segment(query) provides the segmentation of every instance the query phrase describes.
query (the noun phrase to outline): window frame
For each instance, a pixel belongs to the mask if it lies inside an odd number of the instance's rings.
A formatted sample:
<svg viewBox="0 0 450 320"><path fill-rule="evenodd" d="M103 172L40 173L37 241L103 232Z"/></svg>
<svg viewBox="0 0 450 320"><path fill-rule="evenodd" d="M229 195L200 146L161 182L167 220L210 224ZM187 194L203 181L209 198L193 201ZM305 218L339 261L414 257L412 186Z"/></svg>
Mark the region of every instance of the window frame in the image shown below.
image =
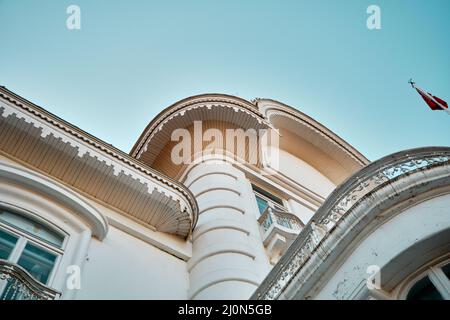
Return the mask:
<svg viewBox="0 0 450 320"><path fill-rule="evenodd" d="M49 253L54 254L56 258L51 271L48 277L47 282L42 284L47 286L51 286L54 280L64 254L67 244L69 238L66 232L64 232L57 227L45 220L33 214L19 212L16 210L12 210L8 208L0 207L0 210L8 212L12 214L19 215L28 220L38 223L63 237L63 240L60 248L47 242L10 224L0 221L0 229L9 234L18 238L13 249L6 260L17 265L19 260L22 255L26 245L29 243ZM40 281L36 279L36 281Z"/></svg>
<svg viewBox="0 0 450 320"><path fill-rule="evenodd" d="M450 264L450 258L447 257L446 259L436 262L430 264L423 268L417 273L412 277L408 279L407 284L403 289L400 295L400 299L406 300L409 293L414 286L421 280L426 277L428 277L430 281L444 300L450 300L450 280L445 274L441 268L449 264Z"/></svg>
<svg viewBox="0 0 450 320"><path fill-rule="evenodd" d="M285 200L280 197L279 197L256 185L252 184L252 189L255 199L256 204L258 208L259 216L260 216L264 213L259 211L259 207L257 197L258 197L267 202L268 206L269 207L273 209L282 211L287 212L288 212L287 208L285 204ZM258 191L257 189L259 189L271 195L275 198L279 199L282 204L279 203L267 196Z"/></svg>

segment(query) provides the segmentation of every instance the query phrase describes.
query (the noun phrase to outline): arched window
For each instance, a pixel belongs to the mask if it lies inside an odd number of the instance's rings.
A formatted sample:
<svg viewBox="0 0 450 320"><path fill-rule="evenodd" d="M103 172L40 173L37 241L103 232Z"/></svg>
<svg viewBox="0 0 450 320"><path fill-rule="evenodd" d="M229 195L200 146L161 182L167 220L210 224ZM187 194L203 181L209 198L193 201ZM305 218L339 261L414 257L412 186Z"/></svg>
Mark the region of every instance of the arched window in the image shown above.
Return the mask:
<svg viewBox="0 0 450 320"><path fill-rule="evenodd" d="M50 283L54 275L54 271L64 252L65 235L49 227L44 224L14 212L3 210L0 207L0 259L19 266L30 274L36 280L45 285ZM0 286L0 300L5 299L9 299L8 294L8 286Z"/></svg>
<svg viewBox="0 0 450 320"><path fill-rule="evenodd" d="M420 278L412 285L408 291L406 298L408 300L450 300L450 264L447 260L447 263L432 267L428 268L425 274L426 275L422 274Z"/></svg>

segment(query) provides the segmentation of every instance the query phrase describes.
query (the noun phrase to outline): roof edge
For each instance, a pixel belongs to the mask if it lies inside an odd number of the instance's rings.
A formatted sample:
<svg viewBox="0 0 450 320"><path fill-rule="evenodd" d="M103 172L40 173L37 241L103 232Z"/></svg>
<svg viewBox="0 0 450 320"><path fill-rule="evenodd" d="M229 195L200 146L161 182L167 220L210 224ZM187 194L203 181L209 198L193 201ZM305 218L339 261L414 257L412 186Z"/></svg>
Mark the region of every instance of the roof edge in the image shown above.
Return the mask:
<svg viewBox="0 0 450 320"><path fill-rule="evenodd" d="M269 98L258 98L254 100L259 108L259 102L265 101L277 104L287 109L292 115L296 117L300 117L300 120L304 120L315 129L319 131L323 134L328 138L333 141L337 144L347 152L360 161L362 165L366 165L372 162L365 157L365 156L349 143L320 122L314 119L306 114L291 106L277 100Z"/></svg>
<svg viewBox="0 0 450 320"><path fill-rule="evenodd" d="M177 101L165 108L161 111L152 119L150 121L144 129L128 154L134 157L138 153L144 143L144 141L149 134L150 134L149 130L155 125L161 121L169 111L175 112L178 107L182 106L190 101L194 102L197 100L211 98L211 99L218 98L234 100L250 109L254 112L260 116L262 116L257 107L254 103L243 98L232 95L219 93L205 93L187 97Z"/></svg>
<svg viewBox="0 0 450 320"><path fill-rule="evenodd" d="M32 102L11 91L4 86L0 86L0 97L44 120L51 125L63 130L75 137L76 139L80 139L84 142L89 144L101 151L104 152L120 161L126 166L130 166L138 170L170 188L182 194L187 200L191 207L194 220L192 223L191 232L195 227L198 216L198 206L194 196L190 190L181 183L174 179L142 163L123 151L75 126Z"/></svg>

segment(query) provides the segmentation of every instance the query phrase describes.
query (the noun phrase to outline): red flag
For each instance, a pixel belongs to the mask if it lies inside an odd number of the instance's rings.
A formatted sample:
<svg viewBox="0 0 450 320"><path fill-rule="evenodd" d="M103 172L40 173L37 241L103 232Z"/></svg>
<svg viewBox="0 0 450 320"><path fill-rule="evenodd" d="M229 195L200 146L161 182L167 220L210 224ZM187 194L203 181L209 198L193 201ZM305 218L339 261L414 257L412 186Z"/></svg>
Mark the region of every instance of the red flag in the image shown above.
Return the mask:
<svg viewBox="0 0 450 320"><path fill-rule="evenodd" d="M420 94L423 99L432 110L443 110L450 114L450 111L448 110L448 106L447 102L425 91L420 88L415 86L415 84L411 79L409 83L416 89L416 91Z"/></svg>

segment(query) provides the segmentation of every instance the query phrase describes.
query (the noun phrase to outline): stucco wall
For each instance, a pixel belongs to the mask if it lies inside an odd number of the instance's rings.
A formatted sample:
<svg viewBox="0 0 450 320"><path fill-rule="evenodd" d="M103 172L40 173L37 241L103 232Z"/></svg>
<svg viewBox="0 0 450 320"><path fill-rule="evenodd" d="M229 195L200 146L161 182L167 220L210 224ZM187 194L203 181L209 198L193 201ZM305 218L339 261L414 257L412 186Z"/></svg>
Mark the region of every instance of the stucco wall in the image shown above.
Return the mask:
<svg viewBox="0 0 450 320"><path fill-rule="evenodd" d="M185 262L175 257L113 227L110 227L108 237L101 242L93 238L88 251L88 259L85 264L82 276L81 289L77 295L77 299L186 299L189 282Z"/></svg>
<svg viewBox="0 0 450 320"><path fill-rule="evenodd" d="M279 169L281 173L290 179L325 198L334 190L335 186L330 180L317 170L306 162L283 150L279 150L280 154L280 158Z"/></svg>
<svg viewBox="0 0 450 320"><path fill-rule="evenodd" d="M313 215L315 211L314 211L309 208L308 208L303 204L298 202L293 199L289 199L288 201L289 209L290 207L290 212L294 214L298 217L299 217L301 221L305 224L310 220Z"/></svg>

